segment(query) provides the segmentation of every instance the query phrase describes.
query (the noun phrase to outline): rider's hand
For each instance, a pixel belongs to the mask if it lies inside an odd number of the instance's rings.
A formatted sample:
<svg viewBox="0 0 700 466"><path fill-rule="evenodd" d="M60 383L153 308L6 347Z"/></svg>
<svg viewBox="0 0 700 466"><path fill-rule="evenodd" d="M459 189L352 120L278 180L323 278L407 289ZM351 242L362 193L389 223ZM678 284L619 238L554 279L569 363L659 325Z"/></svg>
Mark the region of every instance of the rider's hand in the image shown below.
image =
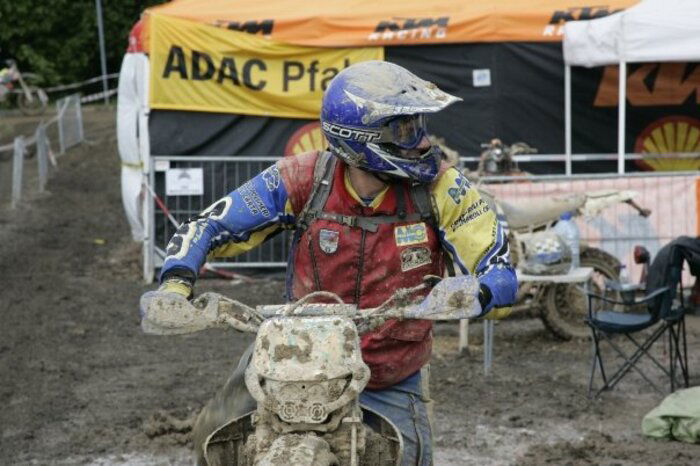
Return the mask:
<svg viewBox="0 0 700 466"><path fill-rule="evenodd" d="M436 284L419 306L419 314L424 316L423 318L435 320L439 319L456 319L475 318L483 315L482 308L478 297L480 286L476 278L472 275L461 275L454 277L446 277Z"/></svg>
<svg viewBox="0 0 700 466"><path fill-rule="evenodd" d="M154 299L165 294L166 294L176 299L180 299L184 301L192 297L192 286L190 281L177 277L169 277L163 281L157 291L149 291L143 294L140 300L139 312L142 318L144 317L146 311Z"/></svg>
<svg viewBox="0 0 700 466"><path fill-rule="evenodd" d="M482 309L482 313L486 313L491 310L492 304L492 293L489 287L485 284L481 283L479 289L478 299Z"/></svg>
<svg viewBox="0 0 700 466"><path fill-rule="evenodd" d="M158 292L163 292L174 293L179 294L188 299L192 297L192 285L189 281L175 277L165 279L158 289Z"/></svg>
<svg viewBox="0 0 700 466"><path fill-rule="evenodd" d="M512 307L506 307L494 308L493 297L491 290L486 284L480 283L479 296L478 296L481 307L483 311L479 317L483 317L489 320L499 320L508 317L512 311Z"/></svg>

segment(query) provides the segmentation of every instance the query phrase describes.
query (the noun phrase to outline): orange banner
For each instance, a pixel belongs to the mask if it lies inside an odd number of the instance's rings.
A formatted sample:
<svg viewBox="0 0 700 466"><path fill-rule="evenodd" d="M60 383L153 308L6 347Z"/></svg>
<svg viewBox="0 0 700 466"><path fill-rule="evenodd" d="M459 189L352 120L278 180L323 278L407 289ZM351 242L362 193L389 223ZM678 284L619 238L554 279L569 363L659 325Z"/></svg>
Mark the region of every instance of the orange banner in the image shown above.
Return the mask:
<svg viewBox="0 0 700 466"><path fill-rule="evenodd" d="M242 31L270 38L283 43L322 47L355 47L448 43L517 41L560 41L564 23L568 21L603 17L636 4L639 0L608 0L600 2L588 0L435 0L428 2L421 0L385 0L374 2L355 0L338 1L318 0L268 0L261 2L222 0L180 0L148 9L162 15L191 20L232 30Z"/></svg>

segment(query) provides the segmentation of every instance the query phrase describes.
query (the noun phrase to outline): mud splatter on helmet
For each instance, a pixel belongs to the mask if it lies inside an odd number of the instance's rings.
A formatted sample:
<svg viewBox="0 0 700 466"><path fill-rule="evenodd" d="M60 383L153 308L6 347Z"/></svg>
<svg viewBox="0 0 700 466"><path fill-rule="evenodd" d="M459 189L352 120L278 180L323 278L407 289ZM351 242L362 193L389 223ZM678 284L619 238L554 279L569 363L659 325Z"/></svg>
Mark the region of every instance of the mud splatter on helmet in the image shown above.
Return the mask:
<svg viewBox="0 0 700 466"><path fill-rule="evenodd" d="M350 165L372 172L428 183L434 180L438 172L441 154L438 145L433 145L414 159L402 155L404 151L417 148L426 135L426 115L437 112L462 99L441 91L432 83L421 79L402 67L392 63L377 61L367 61L350 66L338 74L330 83L324 94L321 115L321 126L333 153Z"/></svg>

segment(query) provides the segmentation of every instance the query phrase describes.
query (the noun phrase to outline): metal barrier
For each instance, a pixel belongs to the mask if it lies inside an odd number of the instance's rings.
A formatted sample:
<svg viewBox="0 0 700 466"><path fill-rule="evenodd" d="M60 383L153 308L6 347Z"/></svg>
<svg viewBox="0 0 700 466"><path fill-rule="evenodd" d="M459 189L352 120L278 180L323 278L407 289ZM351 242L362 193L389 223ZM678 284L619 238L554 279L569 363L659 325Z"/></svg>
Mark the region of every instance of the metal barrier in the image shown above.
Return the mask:
<svg viewBox="0 0 700 466"><path fill-rule="evenodd" d="M57 108L57 121L59 140L60 154L64 154L66 150L82 142L84 138L81 101L80 94L72 94L72 95L59 99L56 104Z"/></svg>
<svg viewBox="0 0 700 466"><path fill-rule="evenodd" d="M14 141L13 167L12 182L11 206L14 210L21 199L24 162L24 158L26 150L25 140L23 136L18 136Z"/></svg>
<svg viewBox="0 0 700 466"><path fill-rule="evenodd" d="M16 208L22 197L23 184L23 179L25 175L25 157L28 151L29 146L33 144L36 146L36 153L38 180L37 188L39 193L45 192L45 188L48 177L50 154L48 138L46 132L46 125L40 124L37 128L33 137L28 142L23 135L16 137L14 141L14 146L12 174L11 205L12 209Z"/></svg>
<svg viewBox="0 0 700 466"><path fill-rule="evenodd" d="M50 141L47 133L50 126L55 123L58 129L60 149L60 154L64 154L66 150L84 141L84 135L80 94L74 94L57 101L57 115L46 122L42 121L38 125L33 135L29 137L17 136L12 144L0 147L0 152L13 150L13 159L11 197L11 208L16 208L22 196L25 157L30 147L35 144L38 168L38 191L44 193L49 174L49 161L55 167L56 163L50 148Z"/></svg>
<svg viewBox="0 0 700 466"><path fill-rule="evenodd" d="M149 283L153 278L154 269L162 266L168 241L177 229L174 223L180 224L201 212L217 200L230 192L278 160L280 157L244 157L240 156L226 157L155 156L151 158L149 174L149 184L153 191L150 200L146 205L145 226L146 232L144 262L144 279ZM244 267L257 268L285 267L288 248L288 234L282 233L254 249L234 258L218 259L209 265L220 268ZM195 195L166 195L166 174L168 170L182 170L201 170L202 193ZM192 173L198 180L199 175Z"/></svg>
<svg viewBox="0 0 700 466"><path fill-rule="evenodd" d="M583 240L615 255L635 270L631 258L633 245L644 244L654 255L663 244L680 235L697 235L697 223L695 185L698 172L643 172L645 173L591 175L484 178L485 185L501 199L506 201L577 192L608 189L631 190L638 192L637 202L654 213L648 218L642 218L629 206L622 204L612 206L588 221L579 219ZM144 275L146 281L152 280L154 270L162 265L167 243L176 230L174 222L179 224L196 215L218 199L236 188L279 159L278 157L242 157L156 156L151 159L149 182L155 196L146 206L146 229ZM214 267L285 267L288 248L288 234L282 234L240 256L211 263ZM201 170L201 194L167 195L165 187L166 171L174 169Z"/></svg>
<svg viewBox="0 0 700 466"><path fill-rule="evenodd" d="M484 178L485 187L501 200L521 205L543 197L604 190L626 190L636 192L635 202L645 208L651 209L651 216L644 218L628 205L621 203L608 207L592 218L577 217L577 223L581 232L581 239L591 245L604 250L615 256L625 264L632 277L638 277L642 268L633 262L633 250L635 245L646 246L653 258L661 247L676 237L684 235L694 236L698 234L698 215L697 194L698 172L638 172L621 175L611 174L558 176L508 177Z"/></svg>
<svg viewBox="0 0 700 466"><path fill-rule="evenodd" d="M50 152L48 139L45 125L39 125L36 130L35 134L38 169L38 191L41 193L45 192L45 188L48 178L48 173L49 167L48 165Z"/></svg>

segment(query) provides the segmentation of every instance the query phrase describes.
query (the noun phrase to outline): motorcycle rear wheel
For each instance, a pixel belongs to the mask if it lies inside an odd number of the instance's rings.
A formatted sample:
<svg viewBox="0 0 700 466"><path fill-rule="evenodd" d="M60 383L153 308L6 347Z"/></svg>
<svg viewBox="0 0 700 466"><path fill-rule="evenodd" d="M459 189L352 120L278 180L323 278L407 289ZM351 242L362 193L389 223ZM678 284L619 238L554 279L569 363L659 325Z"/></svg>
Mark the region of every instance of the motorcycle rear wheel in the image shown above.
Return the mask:
<svg viewBox="0 0 700 466"><path fill-rule="evenodd" d="M584 320L587 315L587 297L575 284L561 284L557 285L549 285L545 292L544 301L540 316L544 324L554 335L563 340L568 340L582 338L590 338L590 330ZM591 292L608 296L615 300L615 292L605 292L604 279L618 280L621 265L618 259L610 254L600 249L590 247L582 250L580 258L581 267L593 267L594 270L590 288Z"/></svg>

